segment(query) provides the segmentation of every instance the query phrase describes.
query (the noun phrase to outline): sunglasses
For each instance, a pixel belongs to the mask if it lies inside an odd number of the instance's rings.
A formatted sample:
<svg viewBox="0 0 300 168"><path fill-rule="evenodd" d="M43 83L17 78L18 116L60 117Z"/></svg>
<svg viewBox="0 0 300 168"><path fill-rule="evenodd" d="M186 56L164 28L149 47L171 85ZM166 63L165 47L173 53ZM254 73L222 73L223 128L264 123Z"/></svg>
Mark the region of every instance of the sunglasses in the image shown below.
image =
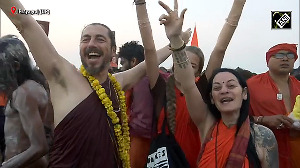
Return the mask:
<svg viewBox="0 0 300 168"><path fill-rule="evenodd" d="M285 53L287 54L283 53L277 53L273 55L274 58L279 59L283 59L285 55L286 56L287 56L288 59L294 59L295 57L296 56L292 53Z"/></svg>

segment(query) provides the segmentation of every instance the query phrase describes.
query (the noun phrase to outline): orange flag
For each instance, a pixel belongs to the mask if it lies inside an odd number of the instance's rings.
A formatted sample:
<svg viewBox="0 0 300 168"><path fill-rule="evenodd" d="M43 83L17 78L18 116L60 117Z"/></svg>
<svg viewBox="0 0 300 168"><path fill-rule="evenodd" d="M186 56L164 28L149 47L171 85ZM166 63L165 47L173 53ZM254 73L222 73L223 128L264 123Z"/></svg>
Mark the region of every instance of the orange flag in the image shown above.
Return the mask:
<svg viewBox="0 0 300 168"><path fill-rule="evenodd" d="M195 26L194 31L191 43L191 47L192 46L198 47L198 40L197 36L196 25Z"/></svg>

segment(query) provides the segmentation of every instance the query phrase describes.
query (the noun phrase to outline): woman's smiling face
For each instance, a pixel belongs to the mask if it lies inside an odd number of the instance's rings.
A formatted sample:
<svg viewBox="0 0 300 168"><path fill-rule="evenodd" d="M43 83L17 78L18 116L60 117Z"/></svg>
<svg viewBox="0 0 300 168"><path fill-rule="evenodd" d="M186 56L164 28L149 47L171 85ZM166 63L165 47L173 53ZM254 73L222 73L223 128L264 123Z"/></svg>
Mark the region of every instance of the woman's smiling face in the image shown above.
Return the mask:
<svg viewBox="0 0 300 168"><path fill-rule="evenodd" d="M212 104L214 104L221 113L239 112L242 105L243 100L247 100L247 93L246 89L243 89L239 83L238 78L237 80L236 76L229 72L220 72L215 76L213 80L211 94L211 98Z"/></svg>

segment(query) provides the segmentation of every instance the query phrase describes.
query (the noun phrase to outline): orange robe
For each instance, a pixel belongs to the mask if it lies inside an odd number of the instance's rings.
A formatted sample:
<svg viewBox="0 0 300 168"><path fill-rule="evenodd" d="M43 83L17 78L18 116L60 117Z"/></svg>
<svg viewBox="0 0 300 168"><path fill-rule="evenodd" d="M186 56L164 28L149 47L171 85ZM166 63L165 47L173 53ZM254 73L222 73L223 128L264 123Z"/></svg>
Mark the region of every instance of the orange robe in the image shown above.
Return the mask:
<svg viewBox="0 0 300 168"><path fill-rule="evenodd" d="M180 146L184 153L188 162L189 162L191 168L196 168L197 166L197 160L200 150L201 143L200 140L199 132L196 126L192 120L189 114L186 104L185 98L184 96L179 89L175 87L176 97L176 119L175 138L176 140ZM158 129L160 133L163 122L164 114L163 108L162 110L159 118L158 125Z"/></svg>
<svg viewBox="0 0 300 168"><path fill-rule="evenodd" d="M277 100L277 95L279 92L277 86L270 76L268 72L262 74L254 76L247 81L249 91L250 95L250 107L249 111L250 115L257 116L266 116L277 115L281 114L286 115L290 112L287 112L283 100ZM276 137L278 145L279 157L279 162L280 168L300 167L300 137L290 137L290 129L282 129L278 130L276 129L272 129ZM300 83L297 79L290 75L289 81L290 85L289 86L290 89L291 103L292 108L295 104L296 96L300 94Z"/></svg>
<svg viewBox="0 0 300 168"><path fill-rule="evenodd" d="M236 125L228 129L226 125L224 125L222 119L219 123L218 130L218 136L217 133L217 127L216 125L212 133L212 138L206 145L202 157L198 166L200 168L215 168L216 166L216 162L215 158L216 158L215 154L216 150L215 151L216 141L216 137L217 139L217 166L218 168L222 168L226 166L226 163L234 143L236 130L237 129ZM249 168L249 162L247 158L245 156L243 168Z"/></svg>
<svg viewBox="0 0 300 168"><path fill-rule="evenodd" d="M0 106L6 106L7 100L7 99L6 95L2 92L0 94Z"/></svg>

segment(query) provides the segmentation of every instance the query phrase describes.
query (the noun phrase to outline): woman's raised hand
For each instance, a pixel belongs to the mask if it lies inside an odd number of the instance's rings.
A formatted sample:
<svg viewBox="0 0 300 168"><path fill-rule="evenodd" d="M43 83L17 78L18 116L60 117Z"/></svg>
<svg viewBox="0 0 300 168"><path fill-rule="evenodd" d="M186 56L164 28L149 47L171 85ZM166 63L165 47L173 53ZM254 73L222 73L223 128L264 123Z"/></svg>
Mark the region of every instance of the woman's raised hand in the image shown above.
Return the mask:
<svg viewBox="0 0 300 168"><path fill-rule="evenodd" d="M172 45L172 42L174 42L178 41L178 39L182 40L181 38L182 28L184 17L184 15L187 9L183 9L180 15L180 17L178 17L178 4L177 0L174 0L174 10L171 10L170 7L161 1L159 1L159 4L165 9L168 14L169 15L163 14L161 15L159 19L161 25L163 24L165 27L165 29L167 37L170 41L171 45ZM171 46L173 47L178 47L178 46ZM182 44L177 44L180 46Z"/></svg>

